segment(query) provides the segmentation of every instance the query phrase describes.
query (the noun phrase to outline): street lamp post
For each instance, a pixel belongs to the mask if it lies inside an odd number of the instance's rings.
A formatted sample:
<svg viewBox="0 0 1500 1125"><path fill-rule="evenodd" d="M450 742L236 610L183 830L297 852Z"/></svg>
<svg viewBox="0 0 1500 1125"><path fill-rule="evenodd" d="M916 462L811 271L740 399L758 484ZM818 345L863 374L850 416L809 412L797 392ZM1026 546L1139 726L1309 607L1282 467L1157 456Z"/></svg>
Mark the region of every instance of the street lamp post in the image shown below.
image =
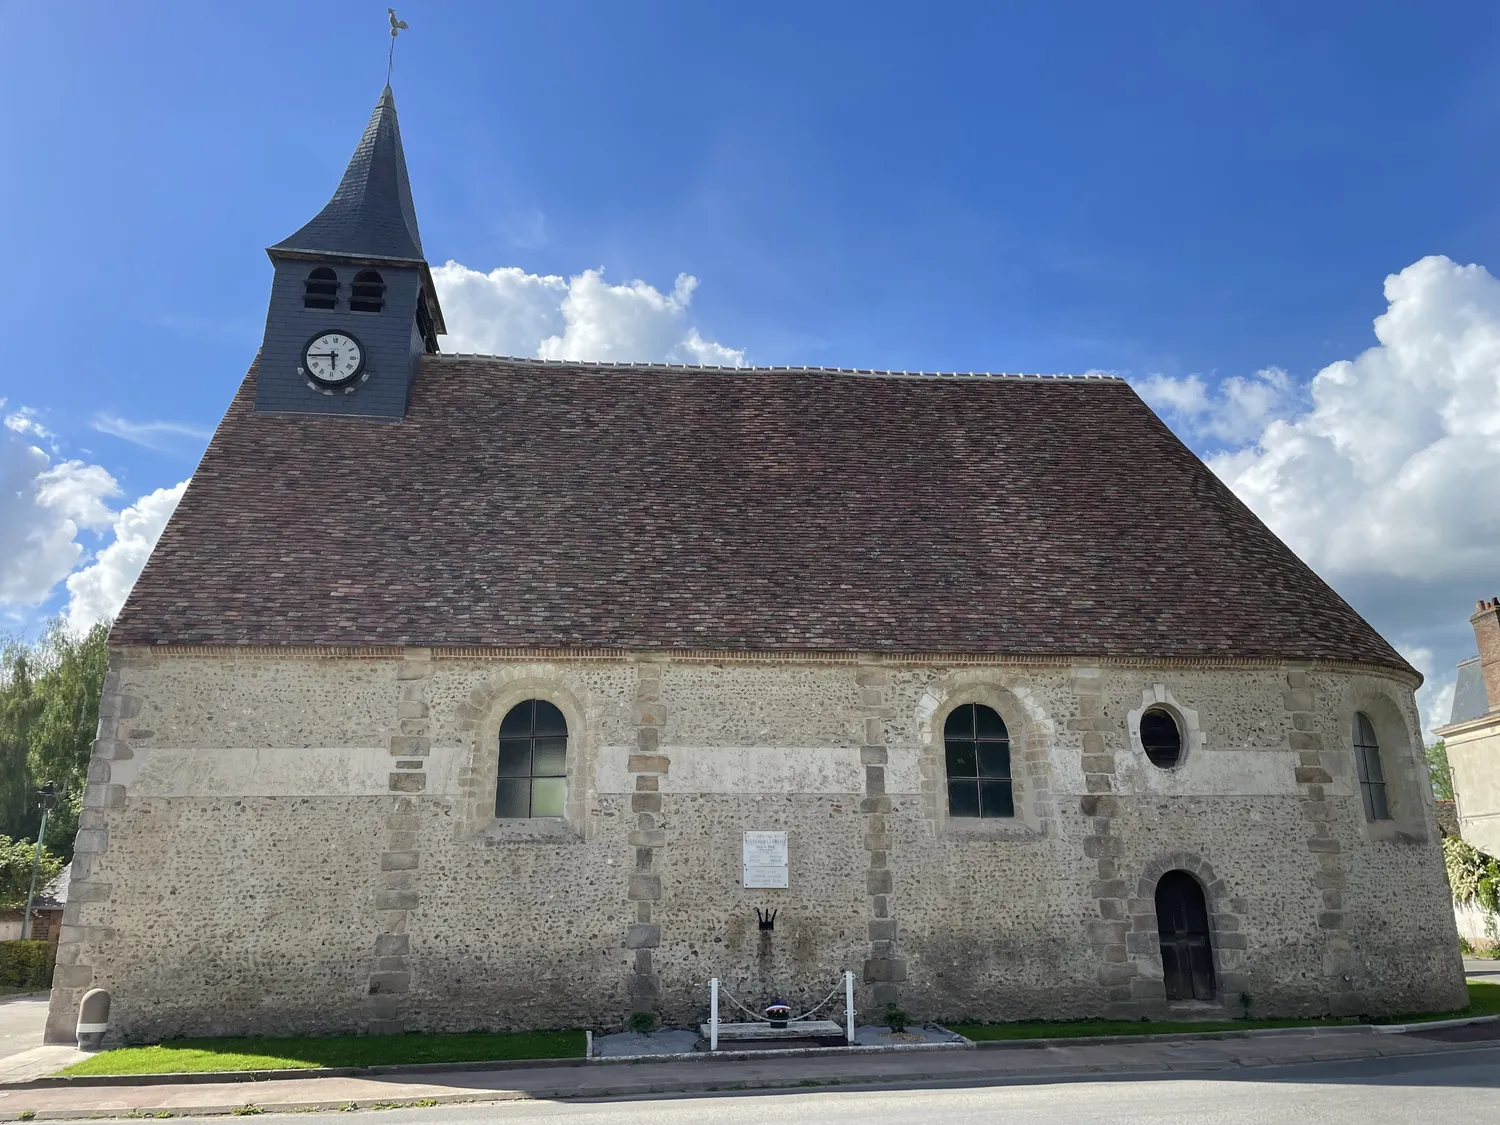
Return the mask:
<svg viewBox="0 0 1500 1125"><path fill-rule="evenodd" d="M22 940L28 939L30 934L30 924L37 885L43 840L49 812L56 807L58 797L55 784L49 781L38 792L42 802L42 816L35 847L32 877L25 910L21 935Z"/></svg>

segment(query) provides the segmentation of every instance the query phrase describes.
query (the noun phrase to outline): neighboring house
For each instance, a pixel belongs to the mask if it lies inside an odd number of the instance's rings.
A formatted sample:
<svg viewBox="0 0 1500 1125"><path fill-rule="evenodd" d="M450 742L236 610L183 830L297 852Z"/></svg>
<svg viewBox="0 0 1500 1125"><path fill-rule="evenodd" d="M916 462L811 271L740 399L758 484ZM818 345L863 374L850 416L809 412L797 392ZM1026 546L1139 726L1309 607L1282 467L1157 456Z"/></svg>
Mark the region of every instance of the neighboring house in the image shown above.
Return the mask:
<svg viewBox="0 0 1500 1125"><path fill-rule="evenodd" d="M1480 654L1460 664L1449 723L1433 731L1446 743L1461 837L1471 846L1493 856L1500 856L1500 599L1481 600L1470 619Z"/></svg>
<svg viewBox="0 0 1500 1125"><path fill-rule="evenodd" d="M47 1035L69 1041L85 989L108 989L114 1037L619 1025L640 1008L679 1024L703 1018L714 976L748 1002L818 1002L852 968L864 1020L897 1002L917 1019L1244 1014L1386 1013L1457 1008L1467 1002L1408 663L1261 523L1120 379L588 363L438 354L443 318L419 236L390 88L385 89L336 194L314 220L276 247L264 343L114 627Z"/></svg>
<svg viewBox="0 0 1500 1125"><path fill-rule="evenodd" d="M38 892L33 902L32 917L29 937L34 940L58 941L62 924L62 918L67 902L71 872L71 868L66 868ZM21 937L23 925L24 907L0 912L0 940L15 940Z"/></svg>

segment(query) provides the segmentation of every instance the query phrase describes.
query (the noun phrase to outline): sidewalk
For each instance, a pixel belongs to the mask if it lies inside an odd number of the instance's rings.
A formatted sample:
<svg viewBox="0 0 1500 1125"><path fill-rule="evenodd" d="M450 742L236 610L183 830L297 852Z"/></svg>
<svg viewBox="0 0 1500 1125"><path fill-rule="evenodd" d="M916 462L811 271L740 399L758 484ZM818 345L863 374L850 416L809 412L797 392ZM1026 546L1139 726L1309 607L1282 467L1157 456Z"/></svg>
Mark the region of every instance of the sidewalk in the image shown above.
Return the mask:
<svg viewBox="0 0 1500 1125"><path fill-rule="evenodd" d="M1045 1081L1088 1076L1225 1070L1458 1051L1473 1048L1480 1040L1500 1041L1500 1024L1380 1035L1366 1030L1295 1032L1212 1040L994 1046L967 1050L735 1060L705 1058L652 1063L593 1062L581 1065L361 1077L297 1078L247 1082L0 1090L0 1120L15 1120L24 1112L43 1120L166 1112L174 1114L226 1113L249 1103L265 1111L389 1107L396 1104L625 1097L683 1093L827 1086L980 1085Z"/></svg>

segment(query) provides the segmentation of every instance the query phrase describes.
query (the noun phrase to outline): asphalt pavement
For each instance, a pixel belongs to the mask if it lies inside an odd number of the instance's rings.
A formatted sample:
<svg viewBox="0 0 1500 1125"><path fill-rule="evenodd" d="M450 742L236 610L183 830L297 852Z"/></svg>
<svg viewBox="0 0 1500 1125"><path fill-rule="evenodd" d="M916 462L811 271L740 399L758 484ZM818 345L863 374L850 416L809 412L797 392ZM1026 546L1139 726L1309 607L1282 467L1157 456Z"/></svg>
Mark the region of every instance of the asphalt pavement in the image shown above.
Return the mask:
<svg viewBox="0 0 1500 1125"><path fill-rule="evenodd" d="M1500 1120L1500 1047L1490 1046L1445 1054L1268 1068L1207 1076L1193 1074L1126 1079L974 1081L875 1091L845 1088L810 1091L731 1092L683 1097L646 1096L624 1100L521 1102L385 1110L379 1115L382 1125L691 1125L736 1125L769 1121L814 1122L836 1125L875 1122L919 1121L924 1125L973 1125L1007 1121L1037 1125L1248 1125L1430 1125L1434 1122L1480 1122ZM301 1115L268 1115L258 1118L267 1125L307 1121ZM211 1119L187 1117L176 1121L209 1123Z"/></svg>
<svg viewBox="0 0 1500 1125"><path fill-rule="evenodd" d="M41 1043L47 1014L48 993L23 994L0 997L0 1059L24 1052Z"/></svg>

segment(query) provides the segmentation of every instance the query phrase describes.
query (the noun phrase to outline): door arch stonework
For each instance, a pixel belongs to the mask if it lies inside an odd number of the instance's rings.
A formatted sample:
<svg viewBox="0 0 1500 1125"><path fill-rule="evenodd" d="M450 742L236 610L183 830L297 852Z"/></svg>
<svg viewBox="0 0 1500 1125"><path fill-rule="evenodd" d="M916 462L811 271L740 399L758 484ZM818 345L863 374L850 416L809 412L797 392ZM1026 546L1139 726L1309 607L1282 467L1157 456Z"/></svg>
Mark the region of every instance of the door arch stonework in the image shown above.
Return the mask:
<svg viewBox="0 0 1500 1125"><path fill-rule="evenodd" d="M1175 870L1192 875L1203 892L1217 1000L1228 1010L1242 1013L1242 998L1247 982L1244 969L1248 945L1240 923L1246 903L1231 894L1227 885L1200 855L1180 850L1162 856L1145 868L1137 882L1135 896L1128 902L1129 918L1125 952L1133 971L1131 1014L1146 1015L1164 1010L1168 1003L1156 905L1156 891L1163 876Z"/></svg>

